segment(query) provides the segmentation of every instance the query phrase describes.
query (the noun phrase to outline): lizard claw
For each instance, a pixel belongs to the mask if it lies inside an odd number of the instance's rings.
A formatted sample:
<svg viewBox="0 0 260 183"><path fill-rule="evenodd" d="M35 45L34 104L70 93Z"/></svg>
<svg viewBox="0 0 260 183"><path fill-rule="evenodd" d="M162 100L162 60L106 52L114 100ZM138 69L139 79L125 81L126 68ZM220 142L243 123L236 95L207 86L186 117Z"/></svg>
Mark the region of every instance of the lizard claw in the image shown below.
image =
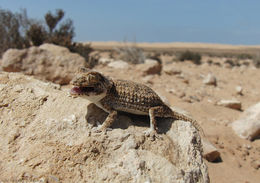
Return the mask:
<svg viewBox="0 0 260 183"><path fill-rule="evenodd" d="M106 130L102 128L102 125L97 126L99 127L93 127L92 129L94 133L100 133Z"/></svg>
<svg viewBox="0 0 260 183"><path fill-rule="evenodd" d="M145 136L148 137L152 138L153 142L155 139L162 139L162 137L158 134L156 130L149 128L149 129L144 131Z"/></svg>
<svg viewBox="0 0 260 183"><path fill-rule="evenodd" d="M93 127L93 132L96 133L100 133L110 131L112 131L112 128L105 128L101 125L97 126L99 127Z"/></svg>
<svg viewBox="0 0 260 183"><path fill-rule="evenodd" d="M92 130L93 133L101 133L103 131L101 130L97 127L93 127Z"/></svg>
<svg viewBox="0 0 260 183"><path fill-rule="evenodd" d="M158 133L153 129L150 128L144 131L145 136L149 137L150 135L152 137L156 135Z"/></svg>

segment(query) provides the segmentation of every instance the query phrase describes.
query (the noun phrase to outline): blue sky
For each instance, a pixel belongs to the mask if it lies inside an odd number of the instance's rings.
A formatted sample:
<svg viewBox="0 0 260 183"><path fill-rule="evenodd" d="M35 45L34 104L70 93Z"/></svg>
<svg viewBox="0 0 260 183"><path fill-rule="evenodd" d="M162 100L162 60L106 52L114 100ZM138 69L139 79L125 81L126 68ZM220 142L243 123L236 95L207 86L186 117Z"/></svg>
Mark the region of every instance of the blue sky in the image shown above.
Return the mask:
<svg viewBox="0 0 260 183"><path fill-rule="evenodd" d="M235 44L260 45L260 0L74 0L0 0L0 7L3 9L8 9L14 12L18 11L22 8L26 8L29 17L43 19L45 13L50 10L53 11L58 8L64 9L67 18L71 18L74 23L76 35L74 41L122 41L124 40L142 42L199 42L214 43Z"/></svg>

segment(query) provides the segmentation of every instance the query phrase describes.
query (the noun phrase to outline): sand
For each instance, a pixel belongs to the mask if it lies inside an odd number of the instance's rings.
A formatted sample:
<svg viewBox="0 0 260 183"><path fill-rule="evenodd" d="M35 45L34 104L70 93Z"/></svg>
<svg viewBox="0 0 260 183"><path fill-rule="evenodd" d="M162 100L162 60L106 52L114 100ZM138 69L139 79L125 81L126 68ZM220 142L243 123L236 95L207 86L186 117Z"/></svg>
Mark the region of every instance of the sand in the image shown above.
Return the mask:
<svg viewBox="0 0 260 183"><path fill-rule="evenodd" d="M255 68L251 62L249 66L229 67L223 62L228 58L220 57L213 57L203 56L201 65L195 65L189 61L181 62L172 62L171 56L162 56L163 63L163 67L173 67L182 73L178 75L168 75L162 72L162 74L149 76L149 83L146 83L142 74L137 71L135 65L126 70L120 69L115 70L106 66L96 66L95 69L115 78L126 79L145 83L151 87L160 94L166 97L171 106L179 107L189 112L201 125L206 135L206 137L213 145L217 147L221 155L221 161L215 162L207 162L211 182L216 183L229 183L233 182L240 183L257 183L260 179L260 169L254 168L254 162L260 159L260 139L252 141L242 139L235 134L229 125L242 114L244 110L260 101L260 70ZM154 50L180 48L184 50L188 48L192 48L200 50L206 49L226 51L245 52L252 50L259 50L260 46L238 46L228 45L192 43L169 43L165 44L159 43L141 43L137 45L146 48L151 48ZM216 105L217 102L222 99L236 99L242 102L242 110L240 111ZM109 42L93 42L92 46L99 50L106 49L110 50L123 43ZM205 86L202 79L210 73L214 74L217 79L217 86ZM243 89L243 95L236 94L236 87L240 85ZM218 64L206 64L209 59Z"/></svg>

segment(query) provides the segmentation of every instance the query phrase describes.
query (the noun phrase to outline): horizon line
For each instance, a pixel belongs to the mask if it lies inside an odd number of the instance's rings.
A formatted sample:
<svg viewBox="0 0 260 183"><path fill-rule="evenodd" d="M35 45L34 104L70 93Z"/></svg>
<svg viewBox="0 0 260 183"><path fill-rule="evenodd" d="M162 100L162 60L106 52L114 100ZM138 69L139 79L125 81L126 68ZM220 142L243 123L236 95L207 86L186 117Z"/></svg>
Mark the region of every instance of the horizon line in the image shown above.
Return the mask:
<svg viewBox="0 0 260 183"><path fill-rule="evenodd" d="M198 42L182 42L178 41L174 42L158 42L140 41L118 41L113 40L109 41L76 41L74 42L85 43L103 44L115 43L118 44L148 44L152 45L159 44L157 45L162 45L185 46L189 46L187 45L194 46L223 46L240 47L256 47L260 48L260 44L236 44L222 43Z"/></svg>

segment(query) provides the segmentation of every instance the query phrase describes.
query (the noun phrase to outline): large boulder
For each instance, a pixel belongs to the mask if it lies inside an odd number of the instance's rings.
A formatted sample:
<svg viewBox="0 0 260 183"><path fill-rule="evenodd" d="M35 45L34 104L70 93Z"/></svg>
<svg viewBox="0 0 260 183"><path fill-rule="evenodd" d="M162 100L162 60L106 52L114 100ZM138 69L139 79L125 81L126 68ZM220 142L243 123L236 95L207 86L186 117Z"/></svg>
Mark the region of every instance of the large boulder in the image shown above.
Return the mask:
<svg viewBox="0 0 260 183"><path fill-rule="evenodd" d="M67 48L50 44L44 44L39 47L33 47L26 49L21 50L15 49L10 49L5 52L2 59L2 70L9 72L21 72L28 75L34 75L38 78L44 80L48 80L60 84L68 84L72 78L79 67L83 66L87 66L85 59L81 56L75 53L71 53Z"/></svg>
<svg viewBox="0 0 260 183"><path fill-rule="evenodd" d="M140 125L128 124L143 119L120 116L109 132L105 133L95 133L92 129L93 124L85 121L91 119L95 121L95 115L88 115L92 111L97 111L90 107L89 102L80 98L73 98L68 95L68 89L61 90L59 85L45 82L17 73L11 73L1 72L0 77L0 148L0 180L14 180L20 182L32 181L39 182L180 182L209 182L207 168L202 158L201 147L201 141L197 131L189 122L177 121L173 123L168 120L163 120L158 127L166 133L156 135L158 138L146 137L143 131L149 127ZM96 116L104 118L100 110Z"/></svg>
<svg viewBox="0 0 260 183"><path fill-rule="evenodd" d="M242 138L250 140L253 140L260 137L260 102L249 108L244 112L242 113L241 118L235 121L231 124L232 128L236 134Z"/></svg>

